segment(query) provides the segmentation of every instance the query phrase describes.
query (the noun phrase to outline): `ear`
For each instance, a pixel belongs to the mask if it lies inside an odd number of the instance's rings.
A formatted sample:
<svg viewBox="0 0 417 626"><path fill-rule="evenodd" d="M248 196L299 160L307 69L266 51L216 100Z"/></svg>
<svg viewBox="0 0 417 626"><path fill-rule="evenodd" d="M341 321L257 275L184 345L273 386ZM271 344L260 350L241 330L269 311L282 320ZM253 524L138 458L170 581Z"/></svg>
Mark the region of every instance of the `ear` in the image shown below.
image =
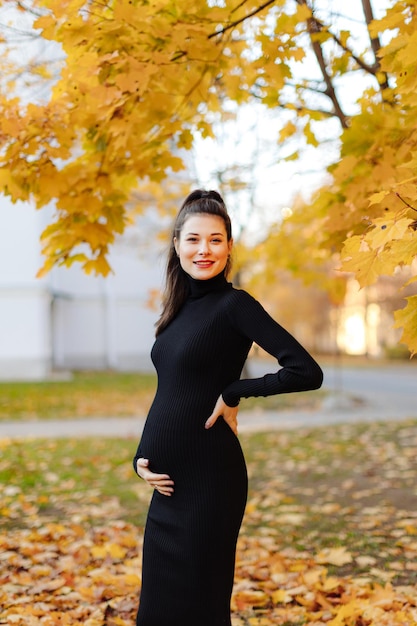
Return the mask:
<svg viewBox="0 0 417 626"><path fill-rule="evenodd" d="M176 237L174 237L173 240L174 247L177 254L179 257L179 243Z"/></svg>
<svg viewBox="0 0 417 626"><path fill-rule="evenodd" d="M231 253L233 246L234 242L233 238L231 238L228 243L229 254L230 253Z"/></svg>

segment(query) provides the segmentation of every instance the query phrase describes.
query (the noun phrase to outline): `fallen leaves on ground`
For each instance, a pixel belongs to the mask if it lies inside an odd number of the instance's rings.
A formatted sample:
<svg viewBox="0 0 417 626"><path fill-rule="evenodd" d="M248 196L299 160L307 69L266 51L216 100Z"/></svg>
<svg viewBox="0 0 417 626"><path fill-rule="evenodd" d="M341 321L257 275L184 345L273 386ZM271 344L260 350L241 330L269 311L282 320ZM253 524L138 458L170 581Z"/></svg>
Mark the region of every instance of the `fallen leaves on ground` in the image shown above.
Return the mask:
<svg viewBox="0 0 417 626"><path fill-rule="evenodd" d="M232 600L232 626L417 626L417 618L417 422L398 424L376 424L248 435L242 438L248 462L251 490L237 550L235 585ZM0 500L2 532L0 536L0 624L23 626L134 626L140 583L143 520L150 494L145 484L134 477L130 462L136 443L128 440L2 442Z"/></svg>
<svg viewBox="0 0 417 626"><path fill-rule="evenodd" d="M378 583L370 576L348 576L330 575L326 563L333 564L343 553L343 562L353 557L342 550L329 551L327 560L323 554L315 555L289 548L278 551L274 538L266 537L262 539L244 538L240 539L237 559L236 580L231 608L247 617L236 618L233 626L242 626L246 624L263 626L275 624L283 625L336 626L393 626L399 624L413 626L417 623L417 598L415 586L393 586L390 582Z"/></svg>
<svg viewBox="0 0 417 626"><path fill-rule="evenodd" d="M140 540L137 529L120 521L107 526L88 529L76 524L49 523L44 526L35 526L24 530L12 531L1 538L1 576L0 605L4 607L0 614L0 623L30 626L40 624L49 626L54 624L97 626L104 624L131 624L133 614L137 605L137 595L140 584L140 564L138 554Z"/></svg>
<svg viewBox="0 0 417 626"><path fill-rule="evenodd" d="M10 531L1 537L0 576L0 623L21 626L43 625L130 626L134 623L140 579L140 554L142 533L132 525L120 521L90 529L74 523L51 523ZM241 537L238 544L235 586L232 601L233 625L308 624L312 626L348 626L417 625L417 599L415 586L394 587L391 583L377 583L367 576L357 578L329 575L326 565L326 557L322 554L316 556L290 548L279 550L273 537ZM328 562L333 564L340 551L328 552Z"/></svg>

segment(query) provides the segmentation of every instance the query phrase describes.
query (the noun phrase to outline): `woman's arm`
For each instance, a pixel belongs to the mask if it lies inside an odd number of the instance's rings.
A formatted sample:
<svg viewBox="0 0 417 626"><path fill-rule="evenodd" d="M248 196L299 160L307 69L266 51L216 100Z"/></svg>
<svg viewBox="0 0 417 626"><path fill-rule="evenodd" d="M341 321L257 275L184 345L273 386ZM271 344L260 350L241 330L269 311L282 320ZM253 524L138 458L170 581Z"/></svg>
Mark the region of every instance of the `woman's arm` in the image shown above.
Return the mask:
<svg viewBox="0 0 417 626"><path fill-rule="evenodd" d="M277 359L279 369L262 377L236 380L223 390L222 395L225 404L229 407L237 406L241 397L264 396L317 389L321 386L323 379L323 373L319 365L303 346L287 331L274 320L265 310L262 305L246 292L239 290L234 290L232 303L229 309L229 318L234 328Z"/></svg>

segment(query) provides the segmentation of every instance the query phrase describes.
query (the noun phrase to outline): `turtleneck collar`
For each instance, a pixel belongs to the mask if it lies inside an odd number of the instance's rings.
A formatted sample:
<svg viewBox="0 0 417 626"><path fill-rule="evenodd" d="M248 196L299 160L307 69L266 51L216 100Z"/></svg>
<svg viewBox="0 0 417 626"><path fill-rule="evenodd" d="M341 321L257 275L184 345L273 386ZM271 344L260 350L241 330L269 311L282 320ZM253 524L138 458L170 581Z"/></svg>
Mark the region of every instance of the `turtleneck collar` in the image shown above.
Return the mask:
<svg viewBox="0 0 417 626"><path fill-rule="evenodd" d="M189 275L187 275L190 288L190 298L199 298L209 293L231 287L231 283L228 282L225 277L223 272L214 277L206 280L195 279Z"/></svg>

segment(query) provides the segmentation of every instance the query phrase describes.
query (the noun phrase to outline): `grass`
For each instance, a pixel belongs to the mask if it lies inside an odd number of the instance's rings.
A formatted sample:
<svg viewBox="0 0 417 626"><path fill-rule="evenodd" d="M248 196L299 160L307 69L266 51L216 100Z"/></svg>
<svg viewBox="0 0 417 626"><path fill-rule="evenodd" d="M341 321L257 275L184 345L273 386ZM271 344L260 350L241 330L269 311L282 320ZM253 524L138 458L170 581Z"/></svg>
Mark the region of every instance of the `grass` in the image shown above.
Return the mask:
<svg viewBox="0 0 417 626"><path fill-rule="evenodd" d="M67 419L81 419L85 417L106 417L145 416L152 401L156 387L156 375L151 373L108 371L81 371L73 373L69 378L42 382L0 382L0 421ZM317 391L307 392L300 394L287 394L263 398L250 398L242 402L242 409L262 408L266 410L317 409L327 392L322 389ZM367 359L363 357L320 357L319 361L323 365L334 365L343 361L344 366L359 368L392 366L392 361ZM407 361L404 366L409 367L411 362ZM396 367L402 366L396 361ZM412 363L417 365L415 358Z"/></svg>
<svg viewBox="0 0 417 626"><path fill-rule="evenodd" d="M242 536L273 536L277 546L315 553L341 546L359 560L336 568L338 572L352 573L361 561L365 571L371 562L374 571L406 584L417 584L417 568L410 565L417 554L417 490L415 484L417 465L417 421L411 422L340 426L297 431L245 434L241 439L247 460L250 479L249 501L242 529ZM137 442L130 439L97 439L2 441L0 466L1 525L4 529L62 520L95 525L121 519L142 527L145 520L150 494L148 486L134 475L131 462Z"/></svg>
<svg viewBox="0 0 417 626"><path fill-rule="evenodd" d="M74 373L64 380L60 378L51 381L39 382L0 382L0 421L66 419L81 419L85 417L99 417L146 416L156 388L156 375L151 373L108 371L81 371ZM242 409L262 408L267 410L310 409L318 408L327 391L321 390L299 394L287 394L263 398L249 398L242 403ZM341 365L359 368L392 366L393 361L368 359L364 357L352 357L344 356L319 357L321 365ZM395 362L396 367L403 367L417 366L417 358L412 361Z"/></svg>
<svg viewBox="0 0 417 626"><path fill-rule="evenodd" d="M0 421L42 420L97 417L145 416L152 401L156 387L156 376L152 374L130 373L107 371L85 371L74 373L69 379L44 382L0 382ZM260 407L272 410L279 409L315 407L323 399L324 391L315 391L302 394L288 394L266 398L256 398L245 400L244 408L249 409Z"/></svg>
<svg viewBox="0 0 417 626"><path fill-rule="evenodd" d="M108 371L84 371L74 373L69 379L43 382L0 382L0 420L60 419L89 417L145 415L154 395L156 384L155 374L128 373Z"/></svg>

